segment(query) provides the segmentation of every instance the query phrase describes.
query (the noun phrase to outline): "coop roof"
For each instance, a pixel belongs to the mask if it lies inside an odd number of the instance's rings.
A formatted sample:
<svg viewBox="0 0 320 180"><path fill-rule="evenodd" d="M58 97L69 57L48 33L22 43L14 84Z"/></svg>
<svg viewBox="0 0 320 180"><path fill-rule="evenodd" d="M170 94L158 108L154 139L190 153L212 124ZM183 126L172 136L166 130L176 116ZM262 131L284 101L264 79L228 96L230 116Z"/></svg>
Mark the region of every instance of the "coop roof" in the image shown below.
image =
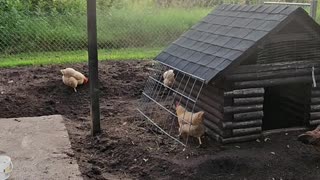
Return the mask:
<svg viewBox="0 0 320 180"><path fill-rule="evenodd" d="M273 31L277 31L293 19L293 14L300 13L299 15L308 18L308 22L315 23L302 8L290 6L259 5L255 6L247 5L221 5L192 27L179 38L158 55L155 59L177 69L201 78L207 82L207 83L233 65L245 59L252 51L256 44Z"/></svg>

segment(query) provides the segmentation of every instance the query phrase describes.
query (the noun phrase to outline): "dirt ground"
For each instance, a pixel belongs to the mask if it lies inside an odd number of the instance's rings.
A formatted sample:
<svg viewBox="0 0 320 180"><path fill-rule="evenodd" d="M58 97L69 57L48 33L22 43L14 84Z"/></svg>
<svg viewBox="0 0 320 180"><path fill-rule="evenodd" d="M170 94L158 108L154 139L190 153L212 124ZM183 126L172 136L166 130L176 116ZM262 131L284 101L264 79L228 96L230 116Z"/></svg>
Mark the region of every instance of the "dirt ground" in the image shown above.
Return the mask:
<svg viewBox="0 0 320 180"><path fill-rule="evenodd" d="M311 146L305 145L297 141L297 136L300 132L282 133L268 137L269 139L245 143L226 145L218 145L205 136L205 146L198 148L192 145L182 152L183 147L164 136L155 134L147 128L145 122L136 111L137 101L141 93L148 74L147 68L151 64L147 61L127 61L111 62L100 62L100 99L102 126L103 132L98 137L90 137L89 104L89 85L78 87L78 93L74 93L72 89L65 86L61 80L60 69L68 65L5 69L0 69L0 118L24 117L59 114L64 116L75 154L69 156L76 156L81 171L85 179L117 179L121 178L142 179L219 179L223 180L232 179L255 179L312 180L320 179L320 153ZM87 74L87 64L77 64L71 66Z"/></svg>

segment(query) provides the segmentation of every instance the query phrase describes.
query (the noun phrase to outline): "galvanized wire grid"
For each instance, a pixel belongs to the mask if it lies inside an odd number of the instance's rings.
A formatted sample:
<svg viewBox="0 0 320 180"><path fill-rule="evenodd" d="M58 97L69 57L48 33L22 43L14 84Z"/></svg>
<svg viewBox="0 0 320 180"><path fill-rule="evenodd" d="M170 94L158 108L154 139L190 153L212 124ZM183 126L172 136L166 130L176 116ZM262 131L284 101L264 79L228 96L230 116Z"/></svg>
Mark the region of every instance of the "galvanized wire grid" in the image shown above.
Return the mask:
<svg viewBox="0 0 320 180"><path fill-rule="evenodd" d="M178 136L178 128L179 128L175 106L176 101L177 102L184 107L191 113L195 113L195 109L197 101L202 89L204 83L203 79L188 75L186 73L173 68L171 68L167 65L159 62L154 62L153 70L150 75L146 83L139 105L138 110L147 121L146 122L151 124L156 127L165 135L166 135L181 145L186 146L189 140L189 135L185 140L180 140ZM174 84L171 88L164 85L163 80L163 73L169 69L173 69L175 73L176 80ZM200 89L195 89L196 84ZM179 77L179 80L176 79Z"/></svg>

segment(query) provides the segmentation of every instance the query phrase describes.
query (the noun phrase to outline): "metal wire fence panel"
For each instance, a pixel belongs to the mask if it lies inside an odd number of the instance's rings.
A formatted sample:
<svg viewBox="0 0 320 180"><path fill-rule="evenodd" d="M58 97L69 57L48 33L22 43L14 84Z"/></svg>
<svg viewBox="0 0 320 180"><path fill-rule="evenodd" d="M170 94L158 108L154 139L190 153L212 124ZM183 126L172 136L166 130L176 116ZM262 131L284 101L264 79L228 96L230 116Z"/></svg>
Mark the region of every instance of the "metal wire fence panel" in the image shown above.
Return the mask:
<svg viewBox="0 0 320 180"><path fill-rule="evenodd" d="M150 128L155 127L163 134L166 135L174 140L184 146L187 145L189 138L193 131L201 131L205 131L204 127L202 123L195 125L192 122L197 120L195 114L197 113L195 110L197 101L205 81L198 78L189 76L185 73L176 69L171 69L168 65L157 62L154 62L154 67L146 83L145 88L142 94L139 105L138 110L141 114L143 118L147 120L146 123L153 124ZM166 77L165 73L171 71L173 80L171 84L166 83ZM187 136L183 139L179 139L178 135L185 134ZM201 132L199 138L203 135Z"/></svg>

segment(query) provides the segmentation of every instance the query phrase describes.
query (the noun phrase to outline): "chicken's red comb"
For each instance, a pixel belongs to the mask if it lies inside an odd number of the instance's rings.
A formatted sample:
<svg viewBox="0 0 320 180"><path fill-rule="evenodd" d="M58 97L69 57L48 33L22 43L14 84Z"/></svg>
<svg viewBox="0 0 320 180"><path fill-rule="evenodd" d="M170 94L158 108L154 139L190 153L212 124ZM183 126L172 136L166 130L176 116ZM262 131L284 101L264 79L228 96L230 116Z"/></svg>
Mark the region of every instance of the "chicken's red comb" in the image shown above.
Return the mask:
<svg viewBox="0 0 320 180"><path fill-rule="evenodd" d="M176 101L176 107L178 107L180 105L178 101Z"/></svg>

